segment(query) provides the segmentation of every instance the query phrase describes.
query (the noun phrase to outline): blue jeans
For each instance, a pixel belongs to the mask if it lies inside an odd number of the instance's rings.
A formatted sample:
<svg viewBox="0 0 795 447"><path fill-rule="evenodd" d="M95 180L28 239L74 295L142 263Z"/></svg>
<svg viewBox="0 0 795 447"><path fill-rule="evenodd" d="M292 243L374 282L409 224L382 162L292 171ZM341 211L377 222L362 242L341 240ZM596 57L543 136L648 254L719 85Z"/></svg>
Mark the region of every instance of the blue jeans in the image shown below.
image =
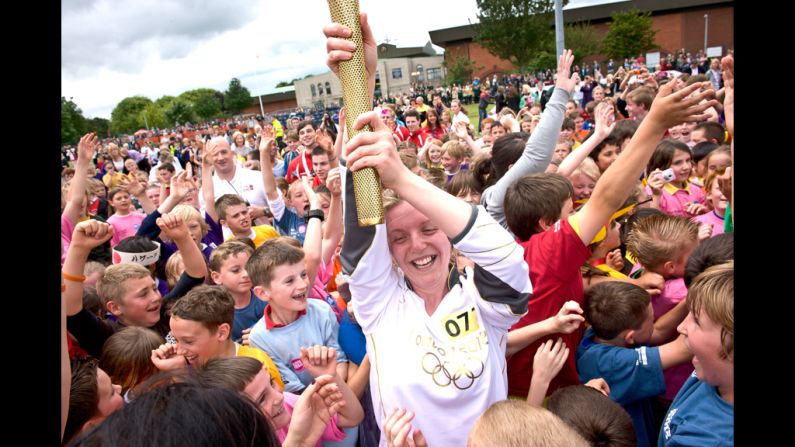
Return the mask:
<svg viewBox="0 0 795 447"><path fill-rule="evenodd" d="M487 110L488 109L478 108L479 113L479 117L478 132L479 134L481 132L481 128L483 120L488 117Z"/></svg>

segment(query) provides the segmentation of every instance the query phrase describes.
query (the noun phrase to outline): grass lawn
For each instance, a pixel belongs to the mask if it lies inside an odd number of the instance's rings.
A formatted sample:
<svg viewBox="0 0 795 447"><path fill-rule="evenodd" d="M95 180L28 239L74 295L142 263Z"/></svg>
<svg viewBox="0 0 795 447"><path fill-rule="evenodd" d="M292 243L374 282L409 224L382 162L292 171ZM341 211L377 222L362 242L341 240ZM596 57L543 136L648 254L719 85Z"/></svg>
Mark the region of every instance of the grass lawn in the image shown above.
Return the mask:
<svg viewBox="0 0 795 447"><path fill-rule="evenodd" d="M472 103L474 104L465 105L464 108L469 119L470 119L470 123L474 126L476 133L479 125L479 121L478 103Z"/></svg>

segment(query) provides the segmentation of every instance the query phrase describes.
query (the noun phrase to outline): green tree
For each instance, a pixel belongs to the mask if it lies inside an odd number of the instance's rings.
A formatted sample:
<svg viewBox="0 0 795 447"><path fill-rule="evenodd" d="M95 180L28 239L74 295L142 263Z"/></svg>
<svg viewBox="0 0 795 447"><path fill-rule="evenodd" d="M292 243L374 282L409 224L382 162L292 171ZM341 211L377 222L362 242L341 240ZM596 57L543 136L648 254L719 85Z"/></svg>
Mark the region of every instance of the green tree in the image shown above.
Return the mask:
<svg viewBox="0 0 795 447"><path fill-rule="evenodd" d="M97 117L86 120L87 132L94 132L100 137L107 137L110 127L110 121L106 119Z"/></svg>
<svg viewBox="0 0 795 447"><path fill-rule="evenodd" d="M447 82L461 84L465 83L471 80L474 72L483 68L482 66L477 66L475 62L459 54L446 53L443 64L447 71Z"/></svg>
<svg viewBox="0 0 795 447"><path fill-rule="evenodd" d="M164 109L164 113L166 121L169 125L176 123L182 124L186 122L191 122L195 121L195 114L192 105L184 99L175 98L174 100L170 102L168 107Z"/></svg>
<svg viewBox="0 0 795 447"><path fill-rule="evenodd" d="M193 108L197 116L205 121L213 118L221 112L221 103L215 94L208 95L207 93L198 97L193 103Z"/></svg>
<svg viewBox="0 0 795 447"><path fill-rule="evenodd" d="M158 128L162 128L167 126L163 110L157 103L152 102L145 107L140 113L138 122L139 126L145 126L148 124L149 128L157 127Z"/></svg>
<svg viewBox="0 0 795 447"><path fill-rule="evenodd" d="M208 120L220 114L223 104L223 94L215 89L205 88L200 88L181 93L177 98L187 101L191 106L195 115L204 120Z"/></svg>
<svg viewBox="0 0 795 447"><path fill-rule="evenodd" d="M497 56L510 61L519 70L543 68L540 64L548 64L551 56L552 65L555 66L554 7L554 0L476 0L479 11L478 18L480 23L475 25L475 40Z"/></svg>
<svg viewBox="0 0 795 447"><path fill-rule="evenodd" d="M161 107L164 111L168 109L170 105L176 98L173 96L168 95L164 95L159 98L155 101L156 104Z"/></svg>
<svg viewBox="0 0 795 447"><path fill-rule="evenodd" d="M224 101L225 109L232 114L236 114L252 104L252 98L249 90L241 84L240 80L236 78L232 78L228 88L224 95Z"/></svg>
<svg viewBox="0 0 795 447"><path fill-rule="evenodd" d="M63 95L61 98L61 144L76 144L79 140L86 132L86 119L83 117L81 109L71 99L67 100Z"/></svg>
<svg viewBox="0 0 795 447"><path fill-rule="evenodd" d="M630 57L635 57L659 46L655 43L656 32L653 28L653 23L650 12L642 12L636 9L625 12L617 12L611 17L612 21L609 25L609 29L603 41L603 50L608 57L619 60Z"/></svg>
<svg viewBox="0 0 795 447"><path fill-rule="evenodd" d="M596 32L589 22L574 24L565 26L565 47L571 49L575 58L574 65L582 65L583 57L600 54L602 50L600 41Z"/></svg>
<svg viewBox="0 0 795 447"><path fill-rule="evenodd" d="M135 96L131 97L127 97L117 104L111 114L111 132L116 133L132 133L140 129L144 124L142 118L139 125L139 117L141 117L141 113L148 105L153 103L149 98L142 96Z"/></svg>

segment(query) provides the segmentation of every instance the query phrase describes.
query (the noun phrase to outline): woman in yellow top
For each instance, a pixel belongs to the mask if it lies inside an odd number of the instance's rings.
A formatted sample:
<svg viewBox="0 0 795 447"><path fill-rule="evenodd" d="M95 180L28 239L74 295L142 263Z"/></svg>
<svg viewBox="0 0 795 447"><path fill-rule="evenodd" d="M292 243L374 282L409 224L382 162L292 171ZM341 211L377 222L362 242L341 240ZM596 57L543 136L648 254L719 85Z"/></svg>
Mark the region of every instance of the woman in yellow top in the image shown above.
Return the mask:
<svg viewBox="0 0 795 447"><path fill-rule="evenodd" d="M103 182L109 190L114 188L118 186L120 181L124 176L123 174L117 171L112 161L108 160L103 165L106 173L103 177Z"/></svg>

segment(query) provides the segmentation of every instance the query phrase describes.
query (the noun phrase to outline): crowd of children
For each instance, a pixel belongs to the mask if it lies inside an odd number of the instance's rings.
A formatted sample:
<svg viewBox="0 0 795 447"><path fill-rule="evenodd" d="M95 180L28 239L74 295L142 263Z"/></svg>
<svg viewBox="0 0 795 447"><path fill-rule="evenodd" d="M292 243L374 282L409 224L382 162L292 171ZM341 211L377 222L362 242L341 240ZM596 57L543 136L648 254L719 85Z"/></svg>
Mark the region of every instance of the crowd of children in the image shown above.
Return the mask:
<svg viewBox="0 0 795 447"><path fill-rule="evenodd" d="M733 445L734 389L733 225L731 183L734 125L733 58L722 59L723 89L697 76L654 79L644 85L627 83L617 92L598 91L587 105L570 100L580 79L568 49L559 58L554 90L542 109L530 96L518 111L507 107L473 126L457 102L451 112L440 102L406 111L404 127L387 104L351 120L354 129L372 128L348 140L344 109L338 123L290 122L282 140L269 122L258 123L251 133L195 141L197 157L185 164L165 154L148 173L125 161L125 152L89 133L79 140L76 159L62 189L62 443L72 445L315 445L319 446L588 445ZM385 224L358 226L352 173L367 166L376 169L384 187ZM350 29L336 23L325 27L331 69L351 57ZM365 14L361 21L369 77L375 76L375 43Z"/></svg>

